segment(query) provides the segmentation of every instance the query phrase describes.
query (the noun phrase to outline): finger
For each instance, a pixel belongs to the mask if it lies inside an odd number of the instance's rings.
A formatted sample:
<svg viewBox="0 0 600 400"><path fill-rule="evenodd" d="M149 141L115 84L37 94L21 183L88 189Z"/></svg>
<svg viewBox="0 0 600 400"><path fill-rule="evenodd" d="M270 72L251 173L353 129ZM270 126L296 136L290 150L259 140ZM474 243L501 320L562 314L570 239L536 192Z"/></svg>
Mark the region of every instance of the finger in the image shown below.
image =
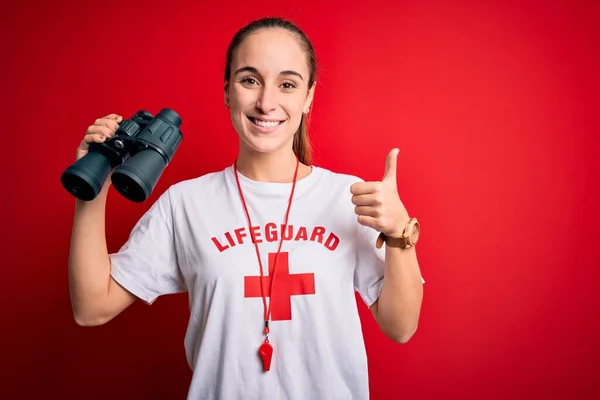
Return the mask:
<svg viewBox="0 0 600 400"><path fill-rule="evenodd" d="M93 125L88 128L86 135L103 135L109 137L113 136L116 130L112 128L105 125Z"/></svg>
<svg viewBox="0 0 600 400"><path fill-rule="evenodd" d="M85 135L81 142L80 147L81 148L87 149L91 143L101 143L105 142L108 138L108 136L107 135L99 134L87 134L89 135Z"/></svg>
<svg viewBox="0 0 600 400"><path fill-rule="evenodd" d="M105 118L100 118L96 120L95 121L93 125L94 126L105 126L110 128L114 130L115 131L119 128L119 124L116 120Z"/></svg>
<svg viewBox="0 0 600 400"><path fill-rule="evenodd" d="M104 119L108 119L113 120L117 122L121 122L123 120L122 116L112 113L114 114L109 114L102 118Z"/></svg>
<svg viewBox="0 0 600 400"><path fill-rule="evenodd" d="M366 194L375 193L381 191L381 182L357 182L352 185L351 186L350 190L353 195L362 195Z"/></svg>
<svg viewBox="0 0 600 400"><path fill-rule="evenodd" d="M393 148L388 154L386 158L386 163L384 175L382 180L394 180L394 182L396 178L397 164L397 159L399 152L399 148Z"/></svg>
<svg viewBox="0 0 600 400"><path fill-rule="evenodd" d="M352 196L352 204L359 206L376 206L381 205L383 201L383 197L379 192L375 192L377 193L372 193Z"/></svg>
<svg viewBox="0 0 600 400"><path fill-rule="evenodd" d="M380 216L381 214L378 208L370 206L356 206L355 209L355 214L359 216L366 216L376 218Z"/></svg>
<svg viewBox="0 0 600 400"><path fill-rule="evenodd" d="M359 215L357 218L358 223L364 226L366 226L374 229L378 231L380 231L380 225L375 217L367 216L363 215Z"/></svg>

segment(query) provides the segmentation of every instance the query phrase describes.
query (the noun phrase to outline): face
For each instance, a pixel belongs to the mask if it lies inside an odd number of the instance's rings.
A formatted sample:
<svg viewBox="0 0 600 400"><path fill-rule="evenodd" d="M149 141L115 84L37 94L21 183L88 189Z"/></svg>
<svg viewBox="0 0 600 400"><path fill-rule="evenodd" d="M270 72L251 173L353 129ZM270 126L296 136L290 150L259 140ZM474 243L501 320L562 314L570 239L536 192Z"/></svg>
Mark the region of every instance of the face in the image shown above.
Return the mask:
<svg viewBox="0 0 600 400"><path fill-rule="evenodd" d="M263 29L249 36L238 48L232 61L230 81L225 83L225 102L229 106L232 123L240 138L241 144L251 151L266 153L292 148L293 138L299 126L303 115L311 104L315 86L309 87L309 70L305 54L294 34L282 29Z"/></svg>

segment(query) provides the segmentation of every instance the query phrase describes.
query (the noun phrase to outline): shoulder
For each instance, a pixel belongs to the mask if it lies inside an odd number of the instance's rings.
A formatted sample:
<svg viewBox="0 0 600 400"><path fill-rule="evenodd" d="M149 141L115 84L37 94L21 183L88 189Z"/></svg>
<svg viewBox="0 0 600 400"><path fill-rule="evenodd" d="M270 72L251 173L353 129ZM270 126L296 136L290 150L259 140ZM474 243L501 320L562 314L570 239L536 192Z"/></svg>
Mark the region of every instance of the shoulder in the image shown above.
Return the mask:
<svg viewBox="0 0 600 400"><path fill-rule="evenodd" d="M230 167L226 167L220 170L208 172L195 177L182 180L172 184L159 196L155 202L169 208L174 209L179 207L190 201L195 202L199 200L213 196L218 193L220 189L226 185L227 173Z"/></svg>
<svg viewBox="0 0 600 400"><path fill-rule="evenodd" d="M230 167L226 167L220 170L208 172L196 177L185 179L177 182L168 187L167 192L172 199L176 199L180 197L186 197L193 194L200 195L207 192L207 190L225 185L226 181L226 175Z"/></svg>

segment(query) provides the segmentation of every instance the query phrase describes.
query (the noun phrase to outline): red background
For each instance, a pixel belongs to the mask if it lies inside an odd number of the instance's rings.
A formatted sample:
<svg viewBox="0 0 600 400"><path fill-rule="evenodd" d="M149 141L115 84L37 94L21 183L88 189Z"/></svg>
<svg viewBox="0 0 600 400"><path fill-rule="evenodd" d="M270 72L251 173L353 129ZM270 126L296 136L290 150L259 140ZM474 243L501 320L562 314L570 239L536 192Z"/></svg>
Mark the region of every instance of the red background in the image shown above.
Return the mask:
<svg viewBox="0 0 600 400"><path fill-rule="evenodd" d="M400 147L398 181L401 196L411 214L421 219L423 234L418 253L426 283L421 322L417 334L407 345L395 345L383 336L361 303L373 399L472 399L539 398L580 399L600 396L598 329L598 214L599 94L600 7L596 1L369 2L229 2L200 6L199 2L163 1L39 3L15 2L2 15L3 194L2 199L2 352L0 398L128 399L185 398L190 375L184 356L183 339L188 313L185 295L162 298L150 308L138 302L104 327L78 328L72 318L68 293L67 258L74 202L59 183L60 174L74 160L75 150L87 126L97 117L114 112L129 116L140 107L155 113L163 107L173 107L183 118L184 141L148 202L134 205L111 191L107 214L110 251L115 251L126 239L134 223L169 184L230 165L236 155L236 140L223 104L222 76L226 47L235 30L252 19L273 13L296 20L313 39L321 67L311 126L318 165L370 179L381 179L388 150Z"/></svg>

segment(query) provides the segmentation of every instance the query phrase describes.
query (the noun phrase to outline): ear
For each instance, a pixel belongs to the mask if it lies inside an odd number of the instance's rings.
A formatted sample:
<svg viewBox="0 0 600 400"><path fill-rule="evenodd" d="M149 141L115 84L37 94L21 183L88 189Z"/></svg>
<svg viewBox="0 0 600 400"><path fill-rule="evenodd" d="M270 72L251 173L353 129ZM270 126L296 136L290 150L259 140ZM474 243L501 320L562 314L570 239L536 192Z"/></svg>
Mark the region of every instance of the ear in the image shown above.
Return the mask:
<svg viewBox="0 0 600 400"><path fill-rule="evenodd" d="M224 88L223 86L224 92L224 102L226 107L229 107L229 96L228 94L229 82L227 81L224 82Z"/></svg>
<svg viewBox="0 0 600 400"><path fill-rule="evenodd" d="M315 81L309 90L305 102L303 109L304 111L308 110L312 103L317 82Z"/></svg>

